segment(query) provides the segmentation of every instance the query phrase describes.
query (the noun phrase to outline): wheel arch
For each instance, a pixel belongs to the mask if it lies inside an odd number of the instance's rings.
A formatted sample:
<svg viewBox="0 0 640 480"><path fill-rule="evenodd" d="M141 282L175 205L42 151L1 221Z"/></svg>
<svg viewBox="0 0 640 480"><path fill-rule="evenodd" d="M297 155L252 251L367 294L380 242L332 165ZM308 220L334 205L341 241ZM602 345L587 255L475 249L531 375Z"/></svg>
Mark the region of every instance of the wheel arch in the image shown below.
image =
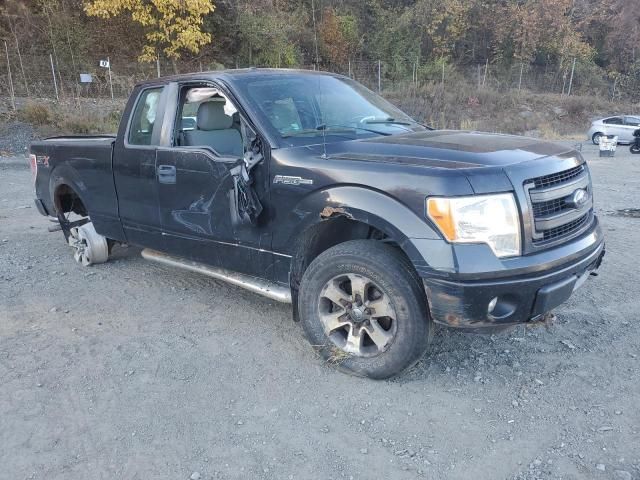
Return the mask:
<svg viewBox="0 0 640 480"><path fill-rule="evenodd" d="M60 165L53 170L50 176L49 183L49 192L51 192L51 202L56 212L64 213L73 212L83 216L88 216L90 207L87 202L84 185L75 170L66 165Z"/></svg>
<svg viewBox="0 0 640 480"><path fill-rule="evenodd" d="M298 217L293 233L286 241L291 257L290 283L293 289L297 288L307 266L320 254L331 247L349 240L364 239L378 240L397 247L418 272L429 267L414 239L426 239L442 243L441 237L435 232L431 226L403 204L386 194L378 191L357 187L345 186L317 192L306 198L293 209Z"/></svg>

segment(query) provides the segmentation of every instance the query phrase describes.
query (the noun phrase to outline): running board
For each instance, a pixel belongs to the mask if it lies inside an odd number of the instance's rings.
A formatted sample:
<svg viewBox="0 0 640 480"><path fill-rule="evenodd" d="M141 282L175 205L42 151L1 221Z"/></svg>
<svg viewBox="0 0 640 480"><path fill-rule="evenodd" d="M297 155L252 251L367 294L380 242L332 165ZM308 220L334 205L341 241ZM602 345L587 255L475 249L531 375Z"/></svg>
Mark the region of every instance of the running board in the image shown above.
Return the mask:
<svg viewBox="0 0 640 480"><path fill-rule="evenodd" d="M199 273L240 287L279 302L286 303L292 303L291 294L290 289L274 283L248 275L183 259L171 256L164 253L149 249L144 249L141 253L142 257L148 260L175 267Z"/></svg>

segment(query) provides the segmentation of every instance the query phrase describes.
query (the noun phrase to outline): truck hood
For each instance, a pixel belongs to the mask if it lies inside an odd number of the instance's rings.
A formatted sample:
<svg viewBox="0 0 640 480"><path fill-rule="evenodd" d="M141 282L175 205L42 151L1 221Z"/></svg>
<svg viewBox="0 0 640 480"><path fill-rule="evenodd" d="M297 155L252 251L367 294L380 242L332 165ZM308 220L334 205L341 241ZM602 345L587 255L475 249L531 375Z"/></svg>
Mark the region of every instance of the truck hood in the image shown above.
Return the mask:
<svg viewBox="0 0 640 480"><path fill-rule="evenodd" d="M435 130L396 135L376 137L364 140L334 143L326 145L329 158L351 160L374 161L440 168L457 169L462 168L503 167L546 157L563 155L571 152L572 148L558 144L520 136L474 132Z"/></svg>

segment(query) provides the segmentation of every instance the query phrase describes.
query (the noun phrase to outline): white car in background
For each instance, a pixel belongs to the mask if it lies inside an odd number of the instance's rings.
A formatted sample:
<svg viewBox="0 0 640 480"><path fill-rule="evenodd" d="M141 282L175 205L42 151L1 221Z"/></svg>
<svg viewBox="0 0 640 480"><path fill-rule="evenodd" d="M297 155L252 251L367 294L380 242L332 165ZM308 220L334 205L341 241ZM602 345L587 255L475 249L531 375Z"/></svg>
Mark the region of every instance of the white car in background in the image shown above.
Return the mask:
<svg viewBox="0 0 640 480"><path fill-rule="evenodd" d="M593 121L587 135L595 145L599 144L601 135L614 135L618 136L618 143L631 143L634 141L633 132L640 127L640 116L628 115L619 115L605 118Z"/></svg>

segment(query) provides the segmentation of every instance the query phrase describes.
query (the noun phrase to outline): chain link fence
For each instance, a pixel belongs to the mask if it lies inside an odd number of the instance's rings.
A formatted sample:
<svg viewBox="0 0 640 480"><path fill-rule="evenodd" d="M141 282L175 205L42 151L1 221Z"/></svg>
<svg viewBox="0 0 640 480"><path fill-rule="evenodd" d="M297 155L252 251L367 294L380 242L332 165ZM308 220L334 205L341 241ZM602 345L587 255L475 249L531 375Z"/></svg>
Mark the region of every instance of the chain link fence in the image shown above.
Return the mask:
<svg viewBox="0 0 640 480"><path fill-rule="evenodd" d="M456 66L442 62L423 64L417 61L352 61L345 65L334 65L322 66L326 70L350 76L375 91L392 90L410 86L416 87L427 84L441 84L443 88L490 88L502 92L525 90L541 93L594 95L611 99L625 95L623 89L619 88L592 67L571 63L560 70L545 66L517 65L501 67L487 63L478 65ZM64 63L58 61L56 53L44 51L38 54L21 55L10 44L0 45L3 54L0 60L0 97L26 97L56 99L87 98L127 98L132 88L137 82L161 76L220 68L220 65L197 60L173 62L166 61L154 63L121 62L116 58L110 58L110 68L100 67L100 58L90 63L65 58ZM315 65L303 65L299 68L316 69ZM241 68L248 65L232 65Z"/></svg>

